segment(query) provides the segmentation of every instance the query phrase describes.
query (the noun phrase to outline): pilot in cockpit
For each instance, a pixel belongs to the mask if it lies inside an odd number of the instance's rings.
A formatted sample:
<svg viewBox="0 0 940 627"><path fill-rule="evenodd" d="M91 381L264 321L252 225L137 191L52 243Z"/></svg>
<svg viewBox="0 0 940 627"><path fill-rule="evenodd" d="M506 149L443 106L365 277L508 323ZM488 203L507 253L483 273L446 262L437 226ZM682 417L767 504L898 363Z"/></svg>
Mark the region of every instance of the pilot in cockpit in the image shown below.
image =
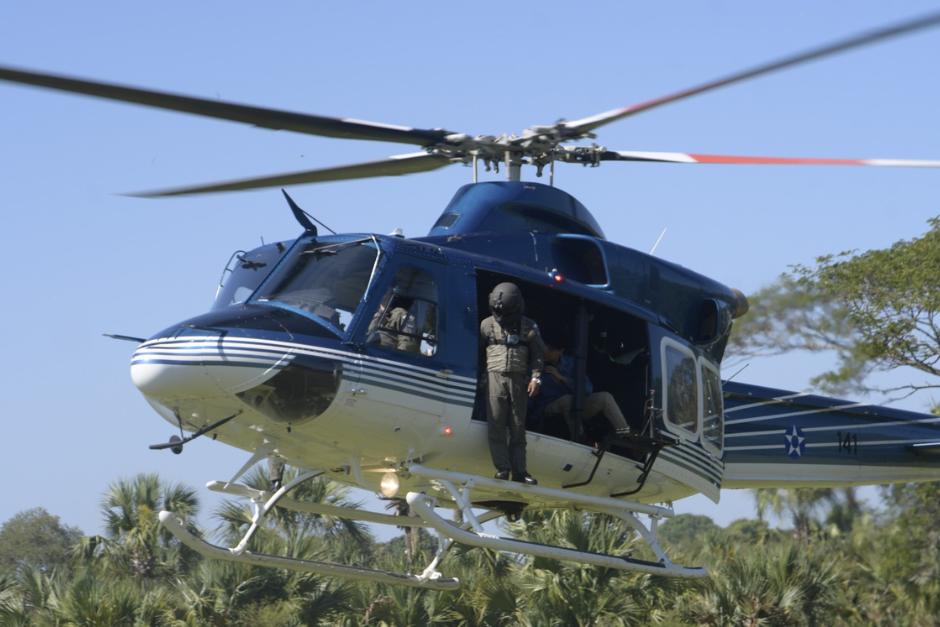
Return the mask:
<svg viewBox="0 0 940 627"><path fill-rule="evenodd" d="M410 311L412 303L407 301L411 300L396 294L391 301L377 311L369 341L378 344L384 348L413 353L419 352L419 344L417 332L417 325L415 317Z"/></svg>

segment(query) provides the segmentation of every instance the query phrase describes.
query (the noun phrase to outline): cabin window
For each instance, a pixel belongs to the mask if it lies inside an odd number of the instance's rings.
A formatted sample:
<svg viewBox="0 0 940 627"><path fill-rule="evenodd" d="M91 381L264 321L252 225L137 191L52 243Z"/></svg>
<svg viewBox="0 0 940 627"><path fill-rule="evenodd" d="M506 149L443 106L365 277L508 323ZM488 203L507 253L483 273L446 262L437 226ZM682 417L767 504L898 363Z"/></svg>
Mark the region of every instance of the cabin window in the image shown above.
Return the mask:
<svg viewBox="0 0 940 627"><path fill-rule="evenodd" d="M559 235L553 244L553 252L556 259L557 269L567 278L592 286L605 287L609 284L606 261L598 243L592 239L578 236Z"/></svg>
<svg viewBox="0 0 940 627"><path fill-rule="evenodd" d="M706 360L700 360L701 366L703 403L703 442L717 453L720 453L723 446L723 429L722 390L720 376L717 366Z"/></svg>
<svg viewBox="0 0 940 627"><path fill-rule="evenodd" d="M666 422L677 429L680 433L685 432L688 436L697 433L699 392L698 367L693 353L686 347L672 340L664 339L662 346L662 355L664 390L664 414Z"/></svg>
<svg viewBox="0 0 940 627"><path fill-rule="evenodd" d="M438 293L436 284L427 272L413 267L402 267L396 274L392 287L388 290L370 324L367 334L367 342L385 349L408 353L419 354L429 358L437 353L438 334Z"/></svg>
<svg viewBox="0 0 940 627"><path fill-rule="evenodd" d="M444 213L439 217L438 221L434 224L432 228L448 228L454 225L460 216L460 214L456 213Z"/></svg>

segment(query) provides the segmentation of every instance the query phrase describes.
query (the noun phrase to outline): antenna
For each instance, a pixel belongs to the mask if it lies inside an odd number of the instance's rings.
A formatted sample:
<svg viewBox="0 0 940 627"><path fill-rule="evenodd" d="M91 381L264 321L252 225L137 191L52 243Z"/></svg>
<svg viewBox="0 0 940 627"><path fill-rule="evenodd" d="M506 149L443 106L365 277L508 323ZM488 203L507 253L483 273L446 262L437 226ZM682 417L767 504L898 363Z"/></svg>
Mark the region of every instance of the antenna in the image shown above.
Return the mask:
<svg viewBox="0 0 940 627"><path fill-rule="evenodd" d="M739 374L750 365L750 362L747 362L739 369L733 374L724 381L729 382L731 381Z"/></svg>
<svg viewBox="0 0 940 627"><path fill-rule="evenodd" d="M649 252L650 255L654 255L656 249L662 240L666 232L668 227L664 227L662 231L652 247Z"/></svg>

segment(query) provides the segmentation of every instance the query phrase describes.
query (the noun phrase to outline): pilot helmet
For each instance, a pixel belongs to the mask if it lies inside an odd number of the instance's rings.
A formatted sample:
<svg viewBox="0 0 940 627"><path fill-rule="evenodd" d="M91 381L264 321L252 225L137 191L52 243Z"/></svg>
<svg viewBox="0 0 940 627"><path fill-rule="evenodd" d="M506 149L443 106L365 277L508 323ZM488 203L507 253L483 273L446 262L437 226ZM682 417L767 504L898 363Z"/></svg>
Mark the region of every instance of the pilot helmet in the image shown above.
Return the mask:
<svg viewBox="0 0 940 627"><path fill-rule="evenodd" d="M516 284L509 282L505 282L497 285L491 292L489 296L489 304L490 310L498 323L502 324L505 322L513 322L518 321L524 310L524 302L521 291Z"/></svg>

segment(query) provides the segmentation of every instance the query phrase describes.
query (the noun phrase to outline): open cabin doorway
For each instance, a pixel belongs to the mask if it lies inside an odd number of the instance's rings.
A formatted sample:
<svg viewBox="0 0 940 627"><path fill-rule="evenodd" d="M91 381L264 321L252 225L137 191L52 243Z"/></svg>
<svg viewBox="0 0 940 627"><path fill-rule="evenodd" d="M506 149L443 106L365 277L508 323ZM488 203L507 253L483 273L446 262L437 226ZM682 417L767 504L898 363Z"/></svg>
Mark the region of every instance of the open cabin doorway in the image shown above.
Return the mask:
<svg viewBox="0 0 940 627"><path fill-rule="evenodd" d="M489 315L488 295L497 284L508 281L520 286L525 302L524 315L537 323L544 341L567 356L568 373L575 373L568 388L572 396L572 411L565 415L546 410L549 392L558 395L558 387L544 384L545 377L554 376L546 371L543 375L544 398L529 399L526 430L594 447L613 432L612 422L601 413L586 415L585 408L595 409L598 403L586 403L589 393L609 393L630 429L635 432L643 428L650 385L650 361L649 338L646 322L627 313L564 293L552 288L527 282L508 275L477 270L477 298L478 324ZM473 420L486 421L485 390L481 383L473 412ZM478 344L477 365L481 382L486 380L484 347Z"/></svg>

